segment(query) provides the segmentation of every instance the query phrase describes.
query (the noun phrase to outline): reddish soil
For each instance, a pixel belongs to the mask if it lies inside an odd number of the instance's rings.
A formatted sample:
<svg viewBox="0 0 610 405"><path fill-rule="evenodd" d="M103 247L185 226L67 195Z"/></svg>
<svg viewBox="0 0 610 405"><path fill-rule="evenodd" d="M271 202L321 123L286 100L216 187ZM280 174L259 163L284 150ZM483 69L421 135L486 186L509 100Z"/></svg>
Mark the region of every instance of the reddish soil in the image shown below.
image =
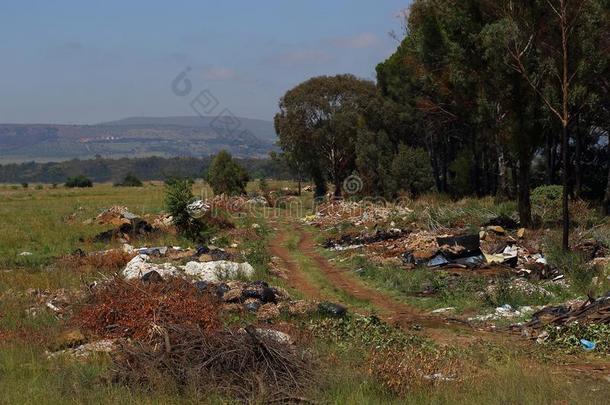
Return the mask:
<svg viewBox="0 0 610 405"><path fill-rule="evenodd" d="M290 287L303 293L308 299L319 300L325 299L318 288L310 282L298 265L293 259L289 249L284 246L287 241L288 236L283 230L279 230L276 236L270 243L269 248L271 255L278 257L283 268L287 271L288 277L287 283Z"/></svg>

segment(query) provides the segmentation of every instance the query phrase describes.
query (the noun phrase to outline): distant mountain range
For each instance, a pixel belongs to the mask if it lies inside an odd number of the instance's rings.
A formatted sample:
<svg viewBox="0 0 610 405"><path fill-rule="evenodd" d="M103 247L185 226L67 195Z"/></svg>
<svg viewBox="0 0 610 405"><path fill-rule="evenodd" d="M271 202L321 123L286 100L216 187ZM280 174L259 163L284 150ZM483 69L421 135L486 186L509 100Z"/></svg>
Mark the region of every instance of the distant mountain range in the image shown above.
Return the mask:
<svg viewBox="0 0 610 405"><path fill-rule="evenodd" d="M99 156L110 158L159 156L164 157L202 157L214 154L223 149L230 151L236 157L251 158L266 157L270 151L276 150L275 142L277 138L272 123L268 121L235 117L228 119L209 117L187 117L135 117L92 125L18 124L0 124L0 164L13 162L36 161L40 162L69 160L74 158L87 159Z"/></svg>

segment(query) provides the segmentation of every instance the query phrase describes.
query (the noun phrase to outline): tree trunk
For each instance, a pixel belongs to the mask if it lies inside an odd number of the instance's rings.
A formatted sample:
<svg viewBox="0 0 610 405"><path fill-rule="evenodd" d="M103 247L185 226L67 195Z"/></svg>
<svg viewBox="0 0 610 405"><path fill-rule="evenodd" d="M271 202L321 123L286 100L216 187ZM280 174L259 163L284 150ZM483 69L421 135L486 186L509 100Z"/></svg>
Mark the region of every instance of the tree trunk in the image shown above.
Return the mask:
<svg viewBox="0 0 610 405"><path fill-rule="evenodd" d="M576 198L580 198L582 191L582 136L581 132L580 119L577 120L576 136L575 149L574 182L574 194Z"/></svg>
<svg viewBox="0 0 610 405"><path fill-rule="evenodd" d="M562 247L564 251L569 251L569 235L570 227L569 204L569 169L568 154L569 142L568 125L565 123L562 130L562 139L563 173L563 189L562 202L563 218Z"/></svg>
<svg viewBox="0 0 610 405"><path fill-rule="evenodd" d="M518 186L518 207L520 222L523 227L528 227L532 224L531 211L530 188L530 174L531 162L524 157L520 157L518 178L519 176Z"/></svg>
<svg viewBox="0 0 610 405"><path fill-rule="evenodd" d="M334 184L334 193L333 195L335 199L341 199L342 193L342 182L337 179L335 179Z"/></svg>
<svg viewBox="0 0 610 405"><path fill-rule="evenodd" d="M602 208L602 212L606 215L610 215L610 135L608 135L608 147L607 145L608 150L607 154L608 154L607 158L608 162L608 182L606 185L606 195L604 198L604 204Z"/></svg>
<svg viewBox="0 0 610 405"><path fill-rule="evenodd" d="M500 199L504 199L508 197L510 193L509 194L507 179L507 169L503 151L498 152L498 180L497 195Z"/></svg>

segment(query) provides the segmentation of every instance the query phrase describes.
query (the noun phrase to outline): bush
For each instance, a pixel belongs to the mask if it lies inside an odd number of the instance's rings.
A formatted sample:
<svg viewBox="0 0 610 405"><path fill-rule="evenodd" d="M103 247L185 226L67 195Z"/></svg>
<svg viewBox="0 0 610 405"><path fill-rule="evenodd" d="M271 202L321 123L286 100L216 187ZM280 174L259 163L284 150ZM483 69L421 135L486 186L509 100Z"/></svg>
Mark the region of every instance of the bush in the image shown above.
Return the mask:
<svg viewBox="0 0 610 405"><path fill-rule="evenodd" d="M270 190L269 185L265 178L261 178L259 181L259 189L261 193L265 194L269 192Z"/></svg>
<svg viewBox="0 0 610 405"><path fill-rule="evenodd" d="M83 188L92 187L93 185L92 181L88 178L82 175L71 177L66 181L65 186L69 188Z"/></svg>
<svg viewBox="0 0 610 405"><path fill-rule="evenodd" d="M539 217L543 223L557 223L561 221L562 217L562 199L563 187L559 185L550 185L546 186L541 186L534 189L531 194L532 212L535 216Z"/></svg>
<svg viewBox="0 0 610 405"><path fill-rule="evenodd" d="M128 173L124 178L122 182L120 183L115 184L115 186L126 187L142 187L143 185L142 181L136 176L132 173Z"/></svg>
<svg viewBox="0 0 610 405"><path fill-rule="evenodd" d="M199 218L193 218L188 209L188 205L195 200L192 190L193 182L191 179L178 179L174 178L166 181L165 188L165 202L166 210L173 218L173 222L176 226L179 232L184 236L195 241L203 241L205 238L204 233L206 228L204 222Z"/></svg>
<svg viewBox="0 0 610 405"><path fill-rule="evenodd" d="M220 151L214 158L208 172L208 181L213 190L216 195L224 194L229 196L245 194L245 188L249 180L247 172L233 160L232 155L226 151Z"/></svg>
<svg viewBox="0 0 610 405"><path fill-rule="evenodd" d="M27 189L29 186L30 185L26 182L22 182L24 183L21 183L22 188Z"/></svg>

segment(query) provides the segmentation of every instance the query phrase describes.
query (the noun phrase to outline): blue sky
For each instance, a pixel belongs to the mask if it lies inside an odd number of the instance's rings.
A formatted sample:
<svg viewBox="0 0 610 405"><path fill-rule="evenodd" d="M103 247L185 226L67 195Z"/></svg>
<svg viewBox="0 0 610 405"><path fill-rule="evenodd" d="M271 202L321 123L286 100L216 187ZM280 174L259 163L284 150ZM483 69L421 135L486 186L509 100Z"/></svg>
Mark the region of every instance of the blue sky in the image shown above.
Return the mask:
<svg viewBox="0 0 610 405"><path fill-rule="evenodd" d="M276 111L279 97L295 85L313 76L346 72L373 79L375 65L389 56L398 45L390 36L389 31L400 32L401 21L398 15L408 6L409 0L264 0L135 1L1 0L0 5L0 47L1 57L0 91L0 123L93 123L133 116L193 115L189 98L176 96L171 90L171 81L187 67L194 91L209 89L222 106L237 115L251 118L270 119Z"/></svg>
<svg viewBox="0 0 610 405"><path fill-rule="evenodd" d="M349 72L365 78L374 78L375 65L390 55L398 43L387 34L392 30L400 32L401 22L397 15L408 6L408 0L224 0L134 1L2 0L0 4L0 48L1 56L0 92L0 123L93 123L133 116L193 115L188 98L175 96L170 89L171 81L186 67L193 68L189 74L194 91L209 89L223 106L237 115L252 118L271 119L276 111L279 97L296 84L312 76Z"/></svg>

